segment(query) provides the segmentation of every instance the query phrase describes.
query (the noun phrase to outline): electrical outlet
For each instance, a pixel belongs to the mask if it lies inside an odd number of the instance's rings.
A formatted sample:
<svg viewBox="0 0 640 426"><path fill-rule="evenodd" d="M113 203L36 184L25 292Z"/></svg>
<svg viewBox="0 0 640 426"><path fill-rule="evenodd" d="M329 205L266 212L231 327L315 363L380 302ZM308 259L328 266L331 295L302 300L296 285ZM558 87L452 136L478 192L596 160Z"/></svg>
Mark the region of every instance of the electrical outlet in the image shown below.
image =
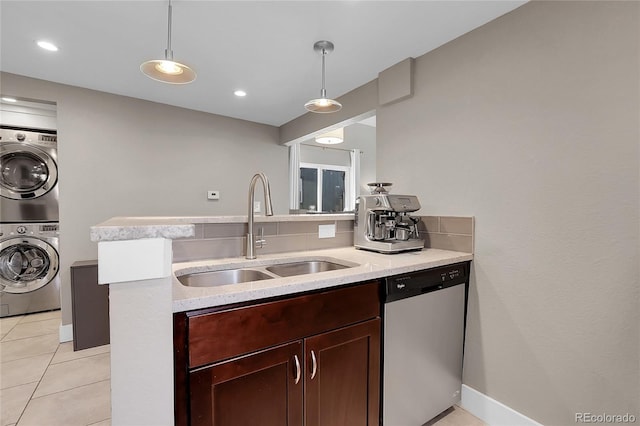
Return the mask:
<svg viewBox="0 0 640 426"><path fill-rule="evenodd" d="M254 201L254 213L260 213L261 211L261 202L259 201Z"/></svg>
<svg viewBox="0 0 640 426"><path fill-rule="evenodd" d="M207 191L207 199L212 200L219 200L220 198L220 191L216 190L211 190Z"/></svg>
<svg viewBox="0 0 640 426"><path fill-rule="evenodd" d="M318 238L334 238L336 233L336 225L334 224L328 224L326 225L318 225Z"/></svg>

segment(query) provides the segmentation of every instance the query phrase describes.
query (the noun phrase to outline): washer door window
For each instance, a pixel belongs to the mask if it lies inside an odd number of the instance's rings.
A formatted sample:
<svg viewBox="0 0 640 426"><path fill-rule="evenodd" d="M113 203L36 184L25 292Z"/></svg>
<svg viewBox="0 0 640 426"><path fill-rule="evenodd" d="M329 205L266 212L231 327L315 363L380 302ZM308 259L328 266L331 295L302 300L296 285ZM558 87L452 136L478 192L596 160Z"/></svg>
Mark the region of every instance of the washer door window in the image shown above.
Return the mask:
<svg viewBox="0 0 640 426"><path fill-rule="evenodd" d="M35 147L23 144L10 143L2 146L0 153L0 195L6 198L19 200L36 198L43 195L53 188L57 180L57 166L54 160L45 152Z"/></svg>
<svg viewBox="0 0 640 426"><path fill-rule="evenodd" d="M54 279L58 271L59 265L58 253L53 247L44 241L34 238L27 237L6 240L0 243L0 291L8 293L24 293L36 290L46 285Z"/></svg>

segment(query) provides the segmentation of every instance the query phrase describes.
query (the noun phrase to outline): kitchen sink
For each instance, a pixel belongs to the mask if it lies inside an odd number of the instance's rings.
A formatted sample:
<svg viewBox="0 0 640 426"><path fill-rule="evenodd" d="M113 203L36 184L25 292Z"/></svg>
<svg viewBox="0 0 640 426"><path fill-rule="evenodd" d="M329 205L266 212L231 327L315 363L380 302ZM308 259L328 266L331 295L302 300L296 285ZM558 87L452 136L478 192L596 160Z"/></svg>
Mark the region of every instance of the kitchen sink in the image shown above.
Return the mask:
<svg viewBox="0 0 640 426"><path fill-rule="evenodd" d="M225 270L188 274L177 277L178 281L185 286L194 287L209 287L241 283L275 278L273 276L261 271L250 269L230 269Z"/></svg>
<svg viewBox="0 0 640 426"><path fill-rule="evenodd" d="M296 276L350 268L358 264L345 264L333 262L328 260L314 259L293 262L279 263L268 265L240 267L239 264L237 268L205 272L198 272L177 276L178 281L184 286L195 287L211 287L251 282L276 278Z"/></svg>
<svg viewBox="0 0 640 426"><path fill-rule="evenodd" d="M327 261L304 261L302 262L289 263L270 266L266 268L266 270L282 277L285 277L323 272L349 268L348 266Z"/></svg>

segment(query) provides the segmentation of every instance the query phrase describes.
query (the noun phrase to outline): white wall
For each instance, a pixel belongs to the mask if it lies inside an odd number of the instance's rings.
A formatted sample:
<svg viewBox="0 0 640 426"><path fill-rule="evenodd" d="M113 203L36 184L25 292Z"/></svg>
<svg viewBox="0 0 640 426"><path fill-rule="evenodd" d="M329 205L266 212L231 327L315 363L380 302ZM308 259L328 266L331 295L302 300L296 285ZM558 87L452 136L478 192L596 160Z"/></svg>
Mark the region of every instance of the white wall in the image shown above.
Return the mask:
<svg viewBox="0 0 640 426"><path fill-rule="evenodd" d="M211 215L246 214L246 200L250 179L255 172L262 171L270 178L275 214L285 214L288 210L288 149L278 144L278 129L274 127L130 98L3 73L0 90L5 95L57 102L60 203L60 234L63 324L71 323L70 277L69 268L74 261L97 258L96 244L89 241L89 227L114 216ZM205 192L210 189L221 191L220 201L207 201Z"/></svg>
<svg viewBox="0 0 640 426"><path fill-rule="evenodd" d="M414 98L377 109L378 178L419 197L424 215L475 215L476 232L465 357L464 383L546 425L574 425L576 412L640 415L639 356L639 190L639 97L639 3L635 2L532 2L416 60Z"/></svg>

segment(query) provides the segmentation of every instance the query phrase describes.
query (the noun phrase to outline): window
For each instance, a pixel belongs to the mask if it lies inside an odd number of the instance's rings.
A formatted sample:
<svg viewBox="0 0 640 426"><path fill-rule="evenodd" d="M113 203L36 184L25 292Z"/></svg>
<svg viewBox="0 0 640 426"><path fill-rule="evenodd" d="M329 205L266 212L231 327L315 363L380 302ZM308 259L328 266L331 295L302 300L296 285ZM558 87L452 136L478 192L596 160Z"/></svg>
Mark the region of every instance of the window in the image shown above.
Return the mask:
<svg viewBox="0 0 640 426"><path fill-rule="evenodd" d="M305 163L300 163L299 206L300 209L312 211L333 212L340 212L345 211L345 207L351 205L349 192L350 184L350 167L330 165Z"/></svg>

